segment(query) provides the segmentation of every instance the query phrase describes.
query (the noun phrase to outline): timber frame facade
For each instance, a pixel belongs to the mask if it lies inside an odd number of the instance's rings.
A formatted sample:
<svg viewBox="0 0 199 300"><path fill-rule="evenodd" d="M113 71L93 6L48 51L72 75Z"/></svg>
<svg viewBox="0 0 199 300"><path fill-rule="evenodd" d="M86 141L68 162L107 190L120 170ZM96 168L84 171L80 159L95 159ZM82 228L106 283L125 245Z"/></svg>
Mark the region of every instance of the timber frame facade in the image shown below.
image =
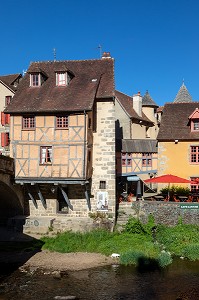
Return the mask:
<svg viewBox="0 0 199 300"><path fill-rule="evenodd" d="M11 104L6 108L5 113L10 114L10 141L11 155L15 161L15 183L23 186L26 200L26 211L24 231L46 231L49 227L53 227L57 230L83 230L90 226L91 220L88 213L99 211L105 212L112 216L114 224L116 210L115 205L115 124L114 95L114 60L105 52L101 60L39 62L31 64L16 93Z"/></svg>
<svg viewBox="0 0 199 300"><path fill-rule="evenodd" d="M116 90L116 96L115 107L117 119L116 120L116 155L117 177L117 199L122 195L126 195L130 193L134 195L133 199L135 199L142 196L144 192L144 184L142 184L140 192L138 191L139 181L143 181L148 178L153 177L157 174L158 164L158 157L157 136L159 129L159 114L156 112L158 107L147 91L143 98L139 92L132 97L131 97Z"/></svg>

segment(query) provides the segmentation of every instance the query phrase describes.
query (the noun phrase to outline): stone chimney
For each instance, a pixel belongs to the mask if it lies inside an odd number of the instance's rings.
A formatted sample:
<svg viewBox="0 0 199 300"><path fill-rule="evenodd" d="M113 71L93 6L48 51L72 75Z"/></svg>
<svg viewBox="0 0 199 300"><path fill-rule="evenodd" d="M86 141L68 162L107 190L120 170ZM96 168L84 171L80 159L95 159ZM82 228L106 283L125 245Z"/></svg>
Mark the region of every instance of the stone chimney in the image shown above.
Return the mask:
<svg viewBox="0 0 199 300"><path fill-rule="evenodd" d="M102 60L103 59L111 58L110 52L103 52L102 56Z"/></svg>
<svg viewBox="0 0 199 300"><path fill-rule="evenodd" d="M141 116L142 116L142 97L139 91L136 95L133 95L133 108L138 115Z"/></svg>

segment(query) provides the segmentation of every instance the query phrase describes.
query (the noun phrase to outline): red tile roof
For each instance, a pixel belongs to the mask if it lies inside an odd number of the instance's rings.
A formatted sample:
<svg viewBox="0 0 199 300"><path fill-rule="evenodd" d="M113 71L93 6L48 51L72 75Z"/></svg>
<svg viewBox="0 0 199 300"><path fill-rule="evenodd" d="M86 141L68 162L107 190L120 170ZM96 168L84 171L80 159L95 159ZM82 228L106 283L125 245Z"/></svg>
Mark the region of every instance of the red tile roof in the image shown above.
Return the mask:
<svg viewBox="0 0 199 300"><path fill-rule="evenodd" d="M129 116L131 118L136 120L141 121L148 123L148 125L152 126L155 124L149 119L148 119L146 115L142 112L142 116L139 116L133 108L133 98L118 91L115 91L115 95L120 103L120 104Z"/></svg>
<svg viewBox="0 0 199 300"><path fill-rule="evenodd" d="M6 75L0 76L0 81L14 92L15 91L17 90L17 85L15 88L14 83L16 81L18 82L22 76L21 74L9 74L11 75Z"/></svg>
<svg viewBox="0 0 199 300"><path fill-rule="evenodd" d="M165 104L159 130L158 137L157 136L158 141L166 141L178 139L179 140L194 140L199 139L199 133L198 131L194 132L191 132L189 121L189 116L194 112L196 108L199 108L199 102L191 102L187 103L167 103Z"/></svg>
<svg viewBox="0 0 199 300"><path fill-rule="evenodd" d="M36 62L31 64L25 76L22 80L12 102L5 111L12 114L19 113L37 113L44 112L48 113L52 112L75 111L91 110L95 99L106 98L114 98L114 61L111 57L106 59L92 60L66 61ZM67 70L74 76L68 86L56 86L56 71L63 71ZM47 78L40 87L30 87L30 72L42 72Z"/></svg>

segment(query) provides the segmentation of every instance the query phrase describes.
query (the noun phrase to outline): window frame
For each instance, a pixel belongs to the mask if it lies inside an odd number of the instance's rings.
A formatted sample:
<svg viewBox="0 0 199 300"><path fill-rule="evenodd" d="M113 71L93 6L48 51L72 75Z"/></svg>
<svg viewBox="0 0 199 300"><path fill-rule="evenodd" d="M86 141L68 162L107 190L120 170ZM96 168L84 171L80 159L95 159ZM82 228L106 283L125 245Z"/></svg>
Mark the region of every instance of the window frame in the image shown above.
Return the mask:
<svg viewBox="0 0 199 300"><path fill-rule="evenodd" d="M132 153L127 152L123 152L121 155L122 165L122 167L131 167L132 165Z"/></svg>
<svg viewBox="0 0 199 300"><path fill-rule="evenodd" d="M30 86L33 87L37 87L41 86L41 74L37 72L33 73L31 73L30 76Z"/></svg>
<svg viewBox="0 0 199 300"><path fill-rule="evenodd" d="M35 116L31 115L29 116L22 116L22 130L35 130L36 126L36 120Z"/></svg>
<svg viewBox="0 0 199 300"><path fill-rule="evenodd" d="M40 146L40 165L52 165L52 146ZM46 151L43 151L44 150Z"/></svg>
<svg viewBox="0 0 199 300"><path fill-rule="evenodd" d="M190 145L190 164L199 164L199 145ZM195 151L192 150L195 149Z"/></svg>
<svg viewBox="0 0 199 300"><path fill-rule="evenodd" d="M152 153L148 152L144 152L143 154L142 152L142 167L152 167Z"/></svg>
<svg viewBox="0 0 199 300"><path fill-rule="evenodd" d="M60 130L61 129L68 129L69 127L69 116L67 115L58 115L57 117L56 115L55 124L55 128Z"/></svg>
<svg viewBox="0 0 199 300"><path fill-rule="evenodd" d="M194 193L198 193L199 189L199 178L197 177L191 177L190 179L192 182L190 185L191 192Z"/></svg>
<svg viewBox="0 0 199 300"><path fill-rule="evenodd" d="M106 191L106 181L102 180L100 180L99 187L99 189L103 189L104 190L105 189Z"/></svg>
<svg viewBox="0 0 199 300"><path fill-rule="evenodd" d="M198 132L199 130L199 118L194 118L196 119L192 119L191 122L191 131L194 132Z"/></svg>
<svg viewBox="0 0 199 300"><path fill-rule="evenodd" d="M5 96L5 107L6 107L11 103L12 97L13 96L8 95L10 96Z"/></svg>
<svg viewBox="0 0 199 300"><path fill-rule="evenodd" d="M56 86L67 86L68 82L67 76L67 72L65 72L59 71L61 72L56 72Z"/></svg>

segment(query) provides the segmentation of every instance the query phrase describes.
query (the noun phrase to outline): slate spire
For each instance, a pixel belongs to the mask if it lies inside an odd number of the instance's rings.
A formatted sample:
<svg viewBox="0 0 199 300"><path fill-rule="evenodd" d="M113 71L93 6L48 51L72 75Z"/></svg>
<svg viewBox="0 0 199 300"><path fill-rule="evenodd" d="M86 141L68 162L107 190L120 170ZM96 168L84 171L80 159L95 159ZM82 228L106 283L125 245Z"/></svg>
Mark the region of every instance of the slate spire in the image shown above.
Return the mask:
<svg viewBox="0 0 199 300"><path fill-rule="evenodd" d="M187 103L192 102L192 98L187 89L184 83L184 80L183 83L178 92L174 100L174 103Z"/></svg>
<svg viewBox="0 0 199 300"><path fill-rule="evenodd" d="M151 97L148 91L148 89L142 99L142 106L153 107L158 107L158 106Z"/></svg>

